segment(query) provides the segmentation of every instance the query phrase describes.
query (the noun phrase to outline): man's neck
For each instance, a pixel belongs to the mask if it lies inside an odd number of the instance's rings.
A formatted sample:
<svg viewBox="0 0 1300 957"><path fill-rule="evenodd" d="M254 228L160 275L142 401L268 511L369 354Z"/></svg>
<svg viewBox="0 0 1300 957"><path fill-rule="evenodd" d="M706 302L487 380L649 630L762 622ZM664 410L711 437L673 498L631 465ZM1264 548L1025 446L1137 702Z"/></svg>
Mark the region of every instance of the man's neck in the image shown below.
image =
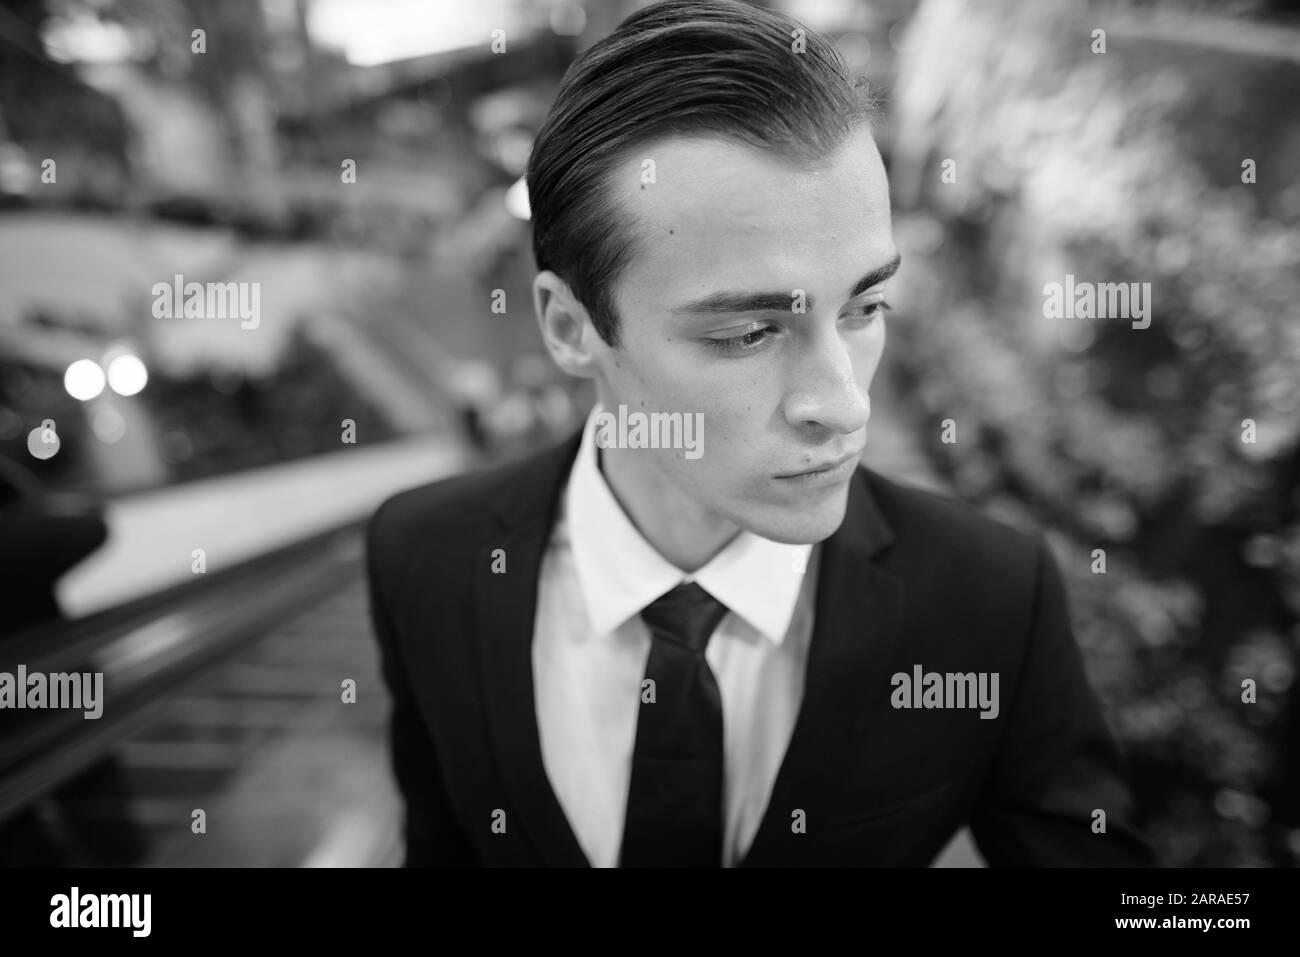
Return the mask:
<svg viewBox="0 0 1300 957"><path fill-rule="evenodd" d="M699 508L695 503L684 500L681 493L660 481L652 469L641 467L625 452L597 447L595 451L597 467L614 497L629 520L646 541L666 560L686 573L694 572L705 565L741 533L739 527Z"/></svg>

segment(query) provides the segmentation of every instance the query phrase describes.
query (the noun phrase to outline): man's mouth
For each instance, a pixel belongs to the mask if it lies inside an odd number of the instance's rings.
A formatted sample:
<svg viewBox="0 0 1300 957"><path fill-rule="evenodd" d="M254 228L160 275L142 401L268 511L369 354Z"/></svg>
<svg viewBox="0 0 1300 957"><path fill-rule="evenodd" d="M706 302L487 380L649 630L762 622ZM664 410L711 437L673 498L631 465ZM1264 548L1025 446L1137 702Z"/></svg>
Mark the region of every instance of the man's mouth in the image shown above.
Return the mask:
<svg viewBox="0 0 1300 957"><path fill-rule="evenodd" d="M851 453L843 457L824 461L813 465L799 471L777 475L777 479L792 480L824 479L829 480L837 479L852 472L860 456L860 453Z"/></svg>

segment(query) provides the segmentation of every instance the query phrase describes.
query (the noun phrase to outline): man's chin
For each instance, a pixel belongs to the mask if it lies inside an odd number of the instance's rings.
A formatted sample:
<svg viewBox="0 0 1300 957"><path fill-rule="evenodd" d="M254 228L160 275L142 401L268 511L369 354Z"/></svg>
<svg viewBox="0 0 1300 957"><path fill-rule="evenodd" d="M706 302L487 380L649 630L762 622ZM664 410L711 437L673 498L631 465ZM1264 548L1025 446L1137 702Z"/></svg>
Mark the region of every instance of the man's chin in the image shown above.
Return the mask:
<svg viewBox="0 0 1300 957"><path fill-rule="evenodd" d="M796 510L785 508L758 511L740 524L749 531L763 538L780 543L793 545L816 544L831 536L842 525L847 509L847 485L842 493L827 501Z"/></svg>

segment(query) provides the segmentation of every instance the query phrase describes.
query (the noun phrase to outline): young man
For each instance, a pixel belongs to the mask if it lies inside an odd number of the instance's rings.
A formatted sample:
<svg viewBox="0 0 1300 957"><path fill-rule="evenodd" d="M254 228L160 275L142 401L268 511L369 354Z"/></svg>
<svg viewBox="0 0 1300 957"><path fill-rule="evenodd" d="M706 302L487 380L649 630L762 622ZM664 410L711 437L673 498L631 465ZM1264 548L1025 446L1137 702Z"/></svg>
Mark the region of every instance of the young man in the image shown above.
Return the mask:
<svg viewBox="0 0 1300 957"><path fill-rule="evenodd" d="M1043 540L1008 528L957 502L897 485L856 464L868 438L869 388L884 349L884 285L898 266L885 172L870 130L871 109L829 44L784 17L732 0L676 0L638 11L573 64L534 146L527 174L538 266L533 302L547 349L565 372L594 379L599 404L581 431L557 448L515 465L428 485L388 499L369 524L368 555L374 621L393 703L391 748L405 804L408 865L926 865L964 824L990 864L1149 864L1110 738L1071 634L1061 579Z"/></svg>

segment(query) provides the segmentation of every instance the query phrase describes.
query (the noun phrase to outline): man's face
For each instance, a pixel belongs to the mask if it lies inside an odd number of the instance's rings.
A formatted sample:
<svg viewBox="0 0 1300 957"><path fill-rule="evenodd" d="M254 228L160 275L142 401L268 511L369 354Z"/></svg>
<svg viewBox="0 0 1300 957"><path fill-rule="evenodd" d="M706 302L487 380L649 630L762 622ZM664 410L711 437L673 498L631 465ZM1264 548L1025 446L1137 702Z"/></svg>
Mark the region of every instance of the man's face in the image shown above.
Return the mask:
<svg viewBox="0 0 1300 957"><path fill-rule="evenodd" d="M843 520L850 480L867 438L868 391L884 348L883 283L896 264L885 170L869 131L863 126L822 170L807 170L739 145L697 138L669 138L635 151L613 178L613 196L631 216L640 237L639 250L615 288L621 346L594 349L598 396L607 411L702 413L702 453L690 458L684 449L634 450L638 481L677 503L678 514L705 525L733 524L769 539L790 543L818 542L831 534ZM654 160L654 183L643 183L644 159ZM847 460L848 464L825 474L805 474Z"/></svg>

